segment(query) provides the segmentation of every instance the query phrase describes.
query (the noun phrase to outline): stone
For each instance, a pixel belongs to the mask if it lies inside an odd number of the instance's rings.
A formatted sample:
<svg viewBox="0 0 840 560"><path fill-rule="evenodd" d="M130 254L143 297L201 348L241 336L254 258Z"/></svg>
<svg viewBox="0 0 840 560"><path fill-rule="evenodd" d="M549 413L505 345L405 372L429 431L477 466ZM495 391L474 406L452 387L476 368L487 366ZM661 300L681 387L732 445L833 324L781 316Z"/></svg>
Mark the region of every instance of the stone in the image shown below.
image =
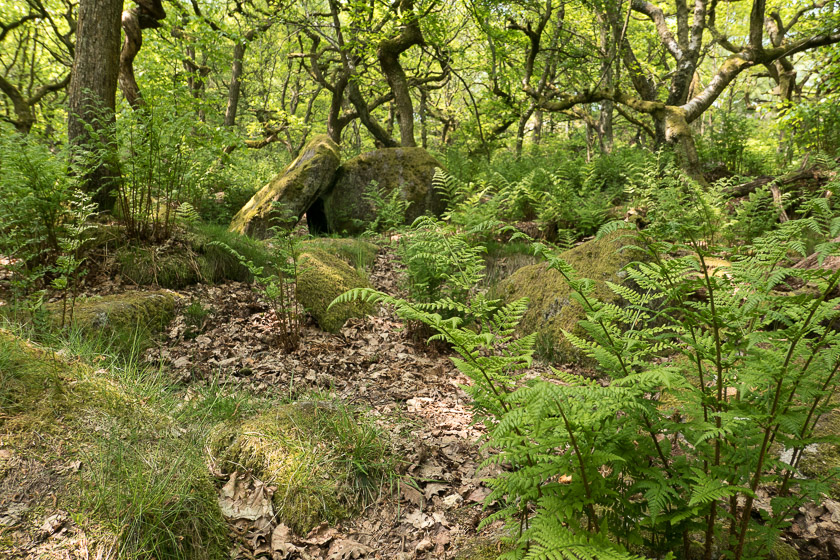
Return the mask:
<svg viewBox="0 0 840 560"><path fill-rule="evenodd" d="M329 332L337 332L350 317L363 317L373 312L373 304L356 301L348 302L329 307L335 298L353 288L372 287L362 274L338 257L319 249L314 249L300 255L296 288L296 296L299 303L311 314L322 329Z"/></svg>
<svg viewBox="0 0 840 560"><path fill-rule="evenodd" d="M421 147L410 148L386 148L362 154L345 162L336 172L334 184L307 212L307 219L311 233L344 233L352 235L362 233L375 218L375 210L372 204L364 199L365 192L373 180L388 195L396 189L400 190L400 199L411 203L406 212L404 223L409 224L423 214L429 213L440 216L446 205L440 193L433 188L432 181L435 169L443 166Z"/></svg>
<svg viewBox="0 0 840 560"><path fill-rule="evenodd" d="M336 170L340 163L340 153L338 145L326 135L319 135L309 142L289 165L251 198L249 202L234 216L230 226L230 231L261 238L270 236L270 228L275 225L283 225L293 227L316 200L325 193L332 183ZM282 212L277 209L275 202L283 207Z"/></svg>
<svg viewBox="0 0 840 560"><path fill-rule="evenodd" d="M549 268L545 262L520 268L497 285L495 291L497 296L509 302L525 297L529 299L528 309L519 327L524 334L538 333L538 343L544 346L550 346L553 361L575 364L591 365L591 359L569 342L563 334L564 330L579 336L584 334L577 323L586 316L583 307L571 298L572 292L563 276L557 271ZM588 241L560 254L562 258L574 268L579 278L590 278L595 284L593 295L605 303L620 303L620 298L607 286L607 282L622 284L626 282L626 273L621 269L632 261L640 260L641 256L638 251L622 250L621 232Z"/></svg>
<svg viewBox="0 0 840 560"><path fill-rule="evenodd" d="M149 292L134 291L87 299L78 299L72 311L72 323L84 331L97 331L101 329L130 328L141 326L154 332L164 329L174 316L176 296L174 292L162 290ZM45 305L53 323L61 324L63 306L62 301ZM71 316L69 300L64 323L70 322Z"/></svg>

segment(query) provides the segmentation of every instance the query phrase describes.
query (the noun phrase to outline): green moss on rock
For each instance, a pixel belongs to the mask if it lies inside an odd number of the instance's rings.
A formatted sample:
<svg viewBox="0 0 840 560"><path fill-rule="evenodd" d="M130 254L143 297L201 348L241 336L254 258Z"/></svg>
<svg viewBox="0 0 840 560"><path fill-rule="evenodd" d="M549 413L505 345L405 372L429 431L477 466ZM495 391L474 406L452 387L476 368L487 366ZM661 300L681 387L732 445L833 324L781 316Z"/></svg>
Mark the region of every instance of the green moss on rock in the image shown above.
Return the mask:
<svg viewBox="0 0 840 560"><path fill-rule="evenodd" d="M202 224L191 226L190 231L177 231L164 245L148 246L125 245L117 250L115 258L120 274L137 285L151 285L171 289L177 289L200 282L211 283L227 281L250 281L254 277L232 252L219 244L224 244L259 266L264 266L269 260L269 254L262 242L227 230L220 226Z"/></svg>
<svg viewBox="0 0 840 560"><path fill-rule="evenodd" d="M250 200L234 217L230 226L230 231L257 237L265 237L269 235L271 226L283 224L293 226L309 208L329 187L332 183L334 175L340 163L340 152L338 146L326 135L319 135L309 142L301 151L300 155L258 192ZM281 215L275 205L281 205L286 215Z"/></svg>
<svg viewBox="0 0 840 560"><path fill-rule="evenodd" d="M311 313L321 328L329 332L337 332L350 317L362 317L373 313L373 304L356 301L348 302L329 307L336 297L353 288L370 287L369 283L360 273L338 257L318 248L301 254L296 287L296 296L300 304Z"/></svg>
<svg viewBox="0 0 840 560"><path fill-rule="evenodd" d="M72 315L72 323L84 331L95 331L101 329L131 329L139 326L152 331L162 330L174 317L176 293L164 291L146 292L133 291L120 294L77 300ZM62 303L58 302L45 305L55 323L61 322Z"/></svg>
<svg viewBox="0 0 840 560"><path fill-rule="evenodd" d="M276 487L273 499L278 521L287 525L299 534L304 534L322 522L335 523L355 513L364 500L354 491L353 474L349 469L346 454L353 451L344 448L336 426L342 426L342 435L347 431L348 412L329 402L305 401L279 407L236 425L228 425L211 436L209 445L210 453L224 471L247 468L265 483Z"/></svg>
<svg viewBox="0 0 840 560"><path fill-rule="evenodd" d="M334 238L324 237L309 239L301 242L301 252L307 252L314 249L318 249L336 256L340 258L352 266L357 269L367 269L375 262L379 247L372 243L360 239L348 238Z"/></svg>
<svg viewBox="0 0 840 560"><path fill-rule="evenodd" d="M799 560L800 558L799 554L794 547L786 543L779 541L773 547L770 554L770 560Z"/></svg>
<svg viewBox="0 0 840 560"><path fill-rule="evenodd" d="M544 341L554 345L552 351L555 359L560 362L589 364L590 360L567 340L562 331L567 331L577 335L584 334L577 324L585 315L582 306L571 298L572 293L561 273L548 268L546 262L534 265L522 267L500 283L495 289L496 294L508 302L525 297L529 298L529 306L520 326L521 330L526 333L537 332ZM616 303L620 298L608 288L606 282L621 284L627 276L621 268L640 257L637 253L621 249L623 244L618 233L586 242L560 254L574 269L580 278L588 278L594 281L594 296L607 303Z"/></svg>
<svg viewBox="0 0 840 560"><path fill-rule="evenodd" d="M431 185L435 169L443 166L422 148L386 148L360 155L342 164L336 173L334 185L322 198L325 217L330 232L356 234L363 232L375 218L375 209L363 196L372 181L376 181L379 187L388 195L396 189L400 189L400 199L411 202L406 212L405 223L409 224L425 213L440 215L445 209L445 203L442 197Z"/></svg>
<svg viewBox="0 0 840 560"><path fill-rule="evenodd" d="M834 442L819 443L806 447L799 465L800 470L804 476L814 479L832 479L831 495L832 499L840 499L840 454L840 447ZM814 437L840 438L840 409L835 409L821 418L816 427L814 433Z"/></svg>

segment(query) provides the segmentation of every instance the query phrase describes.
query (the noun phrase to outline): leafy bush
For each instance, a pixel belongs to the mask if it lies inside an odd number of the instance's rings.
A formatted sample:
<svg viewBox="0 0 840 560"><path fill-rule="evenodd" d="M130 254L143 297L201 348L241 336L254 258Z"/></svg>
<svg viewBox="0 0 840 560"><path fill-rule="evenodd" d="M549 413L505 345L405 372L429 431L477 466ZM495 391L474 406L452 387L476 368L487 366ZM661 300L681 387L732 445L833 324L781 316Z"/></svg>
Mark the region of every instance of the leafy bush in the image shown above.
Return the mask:
<svg viewBox="0 0 840 560"><path fill-rule="evenodd" d="M45 146L25 137L14 134L2 134L0 138L0 225L0 254L9 261L5 266L13 272L13 284L22 295L36 286L60 251L59 241L64 235L63 224L67 207L76 194L72 184L67 178L67 164L63 154L55 155Z"/></svg>

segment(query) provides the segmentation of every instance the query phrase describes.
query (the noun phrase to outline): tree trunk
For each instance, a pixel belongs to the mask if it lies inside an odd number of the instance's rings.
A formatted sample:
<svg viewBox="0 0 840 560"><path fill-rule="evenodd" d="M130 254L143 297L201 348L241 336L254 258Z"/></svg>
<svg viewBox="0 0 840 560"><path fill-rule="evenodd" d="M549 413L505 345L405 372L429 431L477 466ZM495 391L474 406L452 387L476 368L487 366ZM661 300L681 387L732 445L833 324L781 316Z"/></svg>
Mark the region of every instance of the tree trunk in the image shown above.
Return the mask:
<svg viewBox="0 0 840 560"><path fill-rule="evenodd" d="M414 115L408 80L399 60L399 55L415 45L423 45L424 41L417 17L413 12L413 0L401 0L400 7L403 17L407 19L398 36L382 40L379 44L377 54L380 66L394 96L394 103L397 109L400 131L401 144L404 148L417 146L414 135Z"/></svg>
<svg viewBox="0 0 840 560"><path fill-rule="evenodd" d="M69 96L68 140L74 152L74 160L78 163L87 159L86 155L100 151L107 154L83 170L82 187L92 195L100 211L113 209L115 199L115 187L120 173L115 151L115 110L119 65L121 16L123 4L122 0L80 0L79 6L75 52ZM88 125L99 139L92 138L87 130Z"/></svg>
<svg viewBox="0 0 840 560"><path fill-rule="evenodd" d="M663 115L659 118L655 115L657 134L662 129L664 133L664 141L674 149L677 155L678 162L685 172L693 179L702 185L708 186L708 183L703 175L691 128L686 120L684 111L677 107L667 107ZM657 141L657 147L663 144Z"/></svg>
<svg viewBox="0 0 840 560"><path fill-rule="evenodd" d="M237 112L241 89L241 78L243 70L243 61L247 45L246 40L241 40L235 45L227 103L224 120L224 126L229 127L234 126Z"/></svg>
<svg viewBox="0 0 840 560"><path fill-rule="evenodd" d="M160 0L136 0L139 7L122 12L121 23L125 37L119 58L119 87L130 106L136 110L145 104L134 74L133 65L134 60L142 45L142 29L155 28L160 27L160 20L164 19L166 15Z"/></svg>

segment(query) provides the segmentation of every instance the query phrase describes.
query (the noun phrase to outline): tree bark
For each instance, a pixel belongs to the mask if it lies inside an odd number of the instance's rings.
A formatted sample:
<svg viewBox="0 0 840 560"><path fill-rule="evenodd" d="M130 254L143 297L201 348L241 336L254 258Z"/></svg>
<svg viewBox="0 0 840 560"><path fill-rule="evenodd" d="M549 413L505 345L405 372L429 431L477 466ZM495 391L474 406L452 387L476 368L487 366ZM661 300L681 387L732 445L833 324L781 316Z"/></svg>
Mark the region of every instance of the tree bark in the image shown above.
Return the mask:
<svg viewBox="0 0 840 560"><path fill-rule="evenodd" d="M400 55L414 45L423 45L424 41L417 17L413 12L413 0L401 0L400 9L407 20L402 28L400 34L395 37L382 40L379 44L377 51L377 56L383 73L393 93L395 105L397 109L400 132L401 145L405 147L412 147L416 146L414 134L414 113L408 80L399 60Z"/></svg>
<svg viewBox="0 0 840 560"><path fill-rule="evenodd" d="M125 37L119 58L119 86L126 100L133 109L137 110L145 104L134 74L133 63L142 45L142 29L160 27L160 20L164 19L166 15L160 0L136 0L139 7L123 11L121 18L121 23Z"/></svg>
<svg viewBox="0 0 840 560"><path fill-rule="evenodd" d="M115 115L116 93L119 71L120 33L123 0L80 0L74 61L69 91L68 139L76 162L87 160L82 152L106 154L84 170L81 177L83 189L91 194L100 211L107 211L113 208L115 201L115 187L120 174L115 151ZM95 134L91 135L85 127L90 127Z"/></svg>
<svg viewBox="0 0 840 560"><path fill-rule="evenodd" d="M247 46L247 42L243 40L236 43L234 50L233 59L227 104L224 119L224 126L229 127L234 126L236 118L241 90L241 78L243 70L243 61Z"/></svg>

